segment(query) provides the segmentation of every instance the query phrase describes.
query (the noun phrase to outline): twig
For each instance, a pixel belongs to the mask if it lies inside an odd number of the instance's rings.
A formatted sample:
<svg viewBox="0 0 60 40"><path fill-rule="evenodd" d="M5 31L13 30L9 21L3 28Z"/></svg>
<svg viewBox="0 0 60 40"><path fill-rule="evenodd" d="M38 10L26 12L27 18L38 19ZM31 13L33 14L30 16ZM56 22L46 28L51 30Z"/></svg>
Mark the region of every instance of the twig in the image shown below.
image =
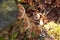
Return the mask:
<svg viewBox="0 0 60 40"><path fill-rule="evenodd" d="M46 10L45 8L44 15L48 15L52 10L54 8L52 8L46 12Z"/></svg>

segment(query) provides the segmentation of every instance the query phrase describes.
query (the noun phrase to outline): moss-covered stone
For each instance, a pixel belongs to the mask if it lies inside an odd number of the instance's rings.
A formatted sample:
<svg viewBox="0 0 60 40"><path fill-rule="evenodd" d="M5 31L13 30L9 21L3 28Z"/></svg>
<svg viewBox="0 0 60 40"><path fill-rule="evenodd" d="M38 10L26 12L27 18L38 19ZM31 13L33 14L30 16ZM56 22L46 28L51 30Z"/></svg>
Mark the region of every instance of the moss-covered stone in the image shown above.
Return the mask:
<svg viewBox="0 0 60 40"><path fill-rule="evenodd" d="M17 19L18 11L17 4L16 6L15 0L0 0L0 30L6 27L8 27L6 26L13 22Z"/></svg>

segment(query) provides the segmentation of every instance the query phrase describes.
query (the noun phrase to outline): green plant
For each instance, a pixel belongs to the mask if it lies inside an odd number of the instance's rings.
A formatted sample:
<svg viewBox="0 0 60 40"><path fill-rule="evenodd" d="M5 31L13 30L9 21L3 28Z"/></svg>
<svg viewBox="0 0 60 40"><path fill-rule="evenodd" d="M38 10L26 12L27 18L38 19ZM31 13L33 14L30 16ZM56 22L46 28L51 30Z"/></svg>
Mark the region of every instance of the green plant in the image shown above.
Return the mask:
<svg viewBox="0 0 60 40"><path fill-rule="evenodd" d="M5 39L1 36L0 35L0 40L4 40Z"/></svg>
<svg viewBox="0 0 60 40"><path fill-rule="evenodd" d="M16 33L13 33L10 39L11 40L16 40L14 39L18 36L18 32L14 32Z"/></svg>

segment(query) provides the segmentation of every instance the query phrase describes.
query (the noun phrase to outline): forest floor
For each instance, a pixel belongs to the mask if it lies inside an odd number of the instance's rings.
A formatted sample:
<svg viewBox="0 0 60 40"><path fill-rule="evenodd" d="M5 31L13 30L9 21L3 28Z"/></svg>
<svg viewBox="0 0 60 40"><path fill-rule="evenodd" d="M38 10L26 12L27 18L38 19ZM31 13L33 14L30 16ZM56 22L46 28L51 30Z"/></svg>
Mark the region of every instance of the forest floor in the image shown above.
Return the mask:
<svg viewBox="0 0 60 40"><path fill-rule="evenodd" d="M60 40L60 0L55 0L57 1L51 0L44 0L46 1L42 0L18 0L20 1L16 1L17 5L17 6L19 9L19 13L17 19L18 20L11 24L13 25L1 31L0 34L1 37L0 38L2 40Z"/></svg>

